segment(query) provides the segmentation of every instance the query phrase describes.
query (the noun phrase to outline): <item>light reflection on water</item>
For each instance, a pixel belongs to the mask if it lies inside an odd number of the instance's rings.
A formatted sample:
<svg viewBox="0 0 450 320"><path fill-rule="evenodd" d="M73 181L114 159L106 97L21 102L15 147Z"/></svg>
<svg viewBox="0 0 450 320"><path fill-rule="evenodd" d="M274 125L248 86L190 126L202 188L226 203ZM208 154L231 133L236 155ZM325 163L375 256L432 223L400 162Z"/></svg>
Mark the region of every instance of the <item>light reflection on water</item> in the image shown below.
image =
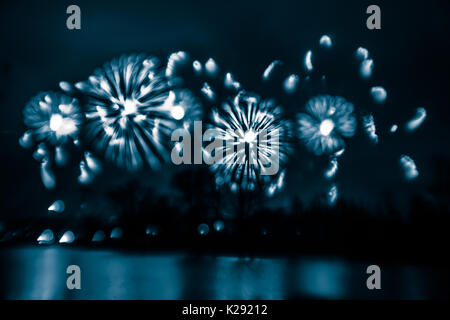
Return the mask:
<svg viewBox="0 0 450 320"><path fill-rule="evenodd" d="M307 294L317 298L334 299L344 298L347 290L348 290L347 285L351 280L351 274L346 273L351 270L343 262L330 260L329 261L321 260L316 261L312 260L307 260L301 262L297 271L299 274L300 282L304 284L303 289Z"/></svg>
<svg viewBox="0 0 450 320"><path fill-rule="evenodd" d="M244 258L221 256L197 256L178 253L128 253L115 251L76 249L55 246L6 249L0 251L0 297L8 299L285 299L289 298L326 299L422 299L448 296L448 290L444 284L448 283L448 277L444 270L405 265L380 265L382 272L382 290L369 291L366 287L366 267L374 262L356 262L332 257ZM66 285L66 267L72 264L80 265L82 290L67 290Z"/></svg>

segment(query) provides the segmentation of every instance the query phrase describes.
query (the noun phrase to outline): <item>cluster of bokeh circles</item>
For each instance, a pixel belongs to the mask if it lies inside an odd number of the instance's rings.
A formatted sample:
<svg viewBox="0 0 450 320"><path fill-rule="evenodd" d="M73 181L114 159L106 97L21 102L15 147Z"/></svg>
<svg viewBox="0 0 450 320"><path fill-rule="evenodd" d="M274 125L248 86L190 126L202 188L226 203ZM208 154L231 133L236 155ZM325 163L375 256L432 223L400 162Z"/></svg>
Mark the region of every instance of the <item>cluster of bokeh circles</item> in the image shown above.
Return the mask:
<svg viewBox="0 0 450 320"><path fill-rule="evenodd" d="M155 57L142 54L125 55L107 62L84 81L76 83L60 82L58 92L40 92L27 103L23 112L26 131L19 141L21 146L35 150L33 156L40 163L42 184L49 189L55 188L56 180L53 167L67 165L69 148L77 147L83 155L79 163L78 183L90 184L102 169L103 163L107 162L126 172L135 172L139 170L158 170L161 164L169 162L174 149L182 153L187 146L180 142L172 141L171 136L175 129L193 130L195 121L207 122L205 128L216 130L215 139L223 143L214 151L203 147L202 156L207 158L220 151L227 154L210 165L218 188L226 187L235 192L261 192L270 197L283 188L286 171L284 166L297 141L317 157L327 157L329 166L324 173L326 178L332 180L338 169L338 163L346 149L346 141L354 136L357 129L361 128L374 143L379 143L373 113L357 117L355 105L345 97L328 94L309 95L303 92L307 102L300 106L294 117L285 117L283 107L275 98L263 98L260 94L249 91L230 73L222 73L214 59L210 58L203 63L190 57L185 51L170 54L165 64ZM301 90L299 83L310 78L314 72L314 53L308 49L303 58L305 78L301 79L297 74L290 74L279 84L285 96ZM360 79L371 78L374 63L367 49L360 47L353 51ZM406 155L401 155L399 162L407 179L417 179L418 173L414 160ZM417 115L405 125L405 130L416 130L426 118L426 109L417 107ZM376 103L383 103L388 96L383 86L374 86L367 92ZM275 60L258 77L263 82L269 81L277 68L283 65L283 61ZM320 50L331 50L334 44L330 36L324 35L318 41ZM267 174L265 164L275 156L280 167L275 174ZM327 191L329 205L335 205L337 198L337 185L332 183ZM180 70L189 70L193 77L200 79L198 88L193 89ZM399 126L393 123L390 132L394 134Z"/></svg>

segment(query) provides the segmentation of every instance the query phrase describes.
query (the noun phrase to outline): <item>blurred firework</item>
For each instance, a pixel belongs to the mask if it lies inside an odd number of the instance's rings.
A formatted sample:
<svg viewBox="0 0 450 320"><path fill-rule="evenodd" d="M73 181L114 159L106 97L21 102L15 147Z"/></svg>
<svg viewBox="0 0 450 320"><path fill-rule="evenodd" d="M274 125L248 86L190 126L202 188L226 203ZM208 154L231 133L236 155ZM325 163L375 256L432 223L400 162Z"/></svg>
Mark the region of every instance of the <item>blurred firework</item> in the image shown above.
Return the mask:
<svg viewBox="0 0 450 320"><path fill-rule="evenodd" d="M376 132L376 130L375 121L373 115L369 114L362 117L362 118L364 129L367 135L371 141L376 144L378 143L378 136Z"/></svg>
<svg viewBox="0 0 450 320"><path fill-rule="evenodd" d="M41 92L29 101L24 110L24 122L29 129L20 140L21 146L30 146L30 140L38 142L43 142L50 146L57 146L65 143L71 138L76 139L78 133L83 119L79 105L76 99L60 93L52 92Z"/></svg>
<svg viewBox="0 0 450 320"><path fill-rule="evenodd" d="M332 47L333 45L333 43L331 37L328 35L322 35L319 41L320 46L321 46L328 49Z"/></svg>
<svg viewBox="0 0 450 320"><path fill-rule="evenodd" d="M336 185L337 184L333 184L330 188L327 194L327 201L329 206L335 206L338 199L338 189Z"/></svg>
<svg viewBox="0 0 450 320"><path fill-rule="evenodd" d="M414 117L406 123L406 130L410 132L411 132L419 128L422 124L426 118L427 114L426 109L422 107L416 109L416 113Z"/></svg>
<svg viewBox="0 0 450 320"><path fill-rule="evenodd" d="M76 142L83 120L83 116L77 99L68 96L57 92L41 92L30 100L25 107L23 112L24 118L24 122L28 129L19 140L19 144L25 148L31 148L37 144L33 157L41 163L41 179L44 186L48 189L54 188L56 184L56 180L52 168L52 164L63 165L67 164L67 157L65 146L69 141Z"/></svg>
<svg viewBox="0 0 450 320"><path fill-rule="evenodd" d="M202 115L202 107L200 102L198 98L194 96L190 90L186 89L180 89L175 91L171 91L171 96L169 102L173 107L171 110L171 115L173 119L177 121L177 127L181 126L187 129L191 128L194 121L201 119Z"/></svg>
<svg viewBox="0 0 450 320"><path fill-rule="evenodd" d="M91 152L87 151L85 151L83 155L83 159L80 162L79 166L80 174L78 177L78 182L81 184L90 184L98 173L101 171L102 167L101 163L97 158L93 156Z"/></svg>
<svg viewBox="0 0 450 320"><path fill-rule="evenodd" d="M49 206L48 211L50 213L62 213L65 209L65 204L63 200L56 200Z"/></svg>
<svg viewBox="0 0 450 320"><path fill-rule="evenodd" d="M189 130L194 121L202 118L201 97L212 120L207 128L215 133L209 137L222 144L213 148L203 147L203 157L215 174L217 186L227 185L232 191L261 191L270 197L282 188L287 172L281 166L291 151L292 122L281 119L281 108L272 100L242 91L242 85L233 74L220 67L213 58L192 61L186 52L181 51L170 54L166 66L161 65L157 58L145 55L125 55L106 63L85 81L73 85L61 81L60 86L64 93L43 92L31 99L24 109L25 123L28 129L19 140L20 145L26 148L36 147L33 157L41 163L41 176L44 187L54 189L56 182L52 164L65 165L67 161L65 144L70 141L82 149L79 161L79 184L89 184L101 170L103 158L121 168L132 171L145 167L156 168L170 157L171 133L178 128ZM304 112L296 114L296 135L314 155L327 155L328 164L323 177L333 182L327 191L328 204L333 207L338 197L338 189L334 181L340 165L337 160L345 151L345 138L354 137L357 125L353 104L340 96L318 95L308 100ZM304 95L309 88L317 92L327 92L328 75L323 73L321 53L308 50L303 59L304 70L293 73L284 71L284 62L277 60L271 62L262 75L263 86L275 82L280 90L257 90L277 97L277 101L298 104L299 93ZM364 79L371 78L374 62L367 49L360 47L356 51L356 60L359 66L359 75ZM373 112L361 116L363 130L372 142L379 143ZM419 176L414 160L403 154L399 159L406 178L411 181ZM410 133L420 127L428 115L424 108L417 108L415 116L406 123L405 130ZM387 98L387 90L380 85L368 89L369 96L381 107ZM324 34L319 41L320 48L329 52L335 45L330 36ZM187 69L191 77L184 85L193 85L199 93L198 99L189 89L181 89L180 85ZM401 125L393 124L389 131L394 134ZM318 83L323 88L319 91L311 88ZM275 167L275 174L267 172ZM179 142L175 147L183 148Z"/></svg>
<svg viewBox="0 0 450 320"><path fill-rule="evenodd" d="M97 69L88 81L76 83L76 87L83 95L83 105L86 116L85 137L94 150L119 167L132 171L140 169L146 164L154 168L167 159L171 132L184 117L190 107L188 103L176 104L180 99L172 78L164 74L171 74L172 66L165 70L161 68L158 59L150 56L142 55L126 55L107 63L101 68ZM183 90L182 98L185 102L186 94ZM169 64L174 64L173 59L169 59Z"/></svg>
<svg viewBox="0 0 450 320"><path fill-rule="evenodd" d="M216 182L219 186L225 184L229 185L232 191L244 190L242 191L264 190L273 185L273 181L281 181L274 184L282 186L282 180L279 168L280 163L284 162L290 149L290 124L285 120L281 120L281 108L275 104L273 100L261 100L258 96L241 91L231 100L225 101L220 109L213 111L212 124L209 128L214 131L214 139L220 143L213 153L205 148L206 157L216 157L215 161L211 163L211 168L216 174Z"/></svg>
<svg viewBox="0 0 450 320"><path fill-rule="evenodd" d="M329 154L344 148L345 144L343 137L347 138L351 137L355 134L356 126L356 118L353 112L354 108L352 103L347 102L343 97L334 97L327 95L321 95L313 98L308 101L306 105L306 109L307 113L302 113L298 114L298 134L300 139L305 142L307 148L317 155Z"/></svg>
<svg viewBox="0 0 450 320"><path fill-rule="evenodd" d="M400 158L400 163L403 169L405 177L408 180L413 180L417 178L419 174L419 172L417 168L414 160L410 157L406 155L401 155Z"/></svg>

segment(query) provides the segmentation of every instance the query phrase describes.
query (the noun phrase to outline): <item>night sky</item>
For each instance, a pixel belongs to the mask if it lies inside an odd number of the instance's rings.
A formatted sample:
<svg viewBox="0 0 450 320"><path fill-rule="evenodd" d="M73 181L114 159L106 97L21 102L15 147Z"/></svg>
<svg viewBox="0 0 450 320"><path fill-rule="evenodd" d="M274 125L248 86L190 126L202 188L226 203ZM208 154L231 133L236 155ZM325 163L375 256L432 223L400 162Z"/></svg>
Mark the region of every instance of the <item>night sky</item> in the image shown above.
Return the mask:
<svg viewBox="0 0 450 320"><path fill-rule="evenodd" d="M303 56L308 49L318 49L318 40L322 34L329 34L335 43L326 67L329 93L343 96L354 103L358 112L374 113L380 144L373 146L362 131L360 121L357 135L349 141L336 179L342 197L355 202L376 206L390 193L402 207L413 193L426 194L436 178L434 159L449 161L448 140L450 136L449 125L449 16L450 3L446 1L414 1L376 2L382 11L382 29L373 31L366 29L366 8L372 1L287 1L40 1L19 1L4 3L0 14L1 55L0 112L1 166L2 170L0 218L45 213L50 202L56 198L79 199L76 176L64 172L58 178L58 187L49 193L42 185L39 174L39 164L31 158L32 152L19 147L18 140L24 131L22 111L28 100L40 91L55 90L61 80L73 82L85 80L93 70L112 58L125 53L148 53L164 59L173 51L183 50L202 61L212 56L222 69L232 72L246 89L266 94L260 83L262 72L273 59L285 61L286 72L303 74ZM297 146L288 164L285 190L274 202L296 195L307 203L330 183L322 179L324 159L317 159L301 146ZM364 81L358 78L353 54L360 45L367 48L375 62L374 74L370 80ZM162 172L147 172L138 176L147 184L158 186L161 192L170 193L170 173L181 168L168 169ZM420 173L418 180L409 182L404 179L399 163L399 154L407 154L414 159ZM82 30L72 32L66 28L66 8L71 4L79 4L82 14ZM414 115L416 107L425 107L428 115L423 125L413 133L405 133L401 126ZM105 173L95 185L98 191L122 184L131 177ZM375 85L383 85L389 94L386 102L379 106L370 101L369 88ZM286 99L285 112L292 115L302 109L307 96L301 96L297 99ZM389 128L394 122L401 127L395 136L389 135Z"/></svg>

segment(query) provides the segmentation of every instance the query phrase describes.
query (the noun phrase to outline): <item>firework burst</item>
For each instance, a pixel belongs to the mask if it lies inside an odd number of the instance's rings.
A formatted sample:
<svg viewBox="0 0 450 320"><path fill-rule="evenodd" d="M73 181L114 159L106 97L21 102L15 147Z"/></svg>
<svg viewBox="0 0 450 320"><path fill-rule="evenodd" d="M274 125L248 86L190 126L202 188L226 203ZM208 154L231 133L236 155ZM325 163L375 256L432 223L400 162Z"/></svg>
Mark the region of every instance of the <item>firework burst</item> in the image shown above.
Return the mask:
<svg viewBox="0 0 450 320"><path fill-rule="evenodd" d="M154 168L167 159L167 153L170 133L184 117L189 104L176 104L178 92L173 86L170 78L165 75L164 69L160 67L159 62L156 58L143 55L128 55L112 60L99 69L85 82L75 84L85 98L83 104L86 116L86 140L92 145L94 150L119 167L132 171L139 169L146 165ZM183 102L187 95L183 94Z"/></svg>
<svg viewBox="0 0 450 320"><path fill-rule="evenodd" d="M214 137L219 146L214 150L216 159L211 166L212 170L216 173L216 181L218 185L228 184L233 191L242 190L252 191L258 189L265 189L269 182L279 177L279 164L285 161L289 148L289 122L280 119L282 109L271 100L262 100L257 96L240 91L231 101L224 102L222 108L213 112L213 121L210 127L214 132Z"/></svg>
<svg viewBox="0 0 450 320"><path fill-rule="evenodd" d="M46 188L51 189L55 187L56 181L52 168L53 161L59 165L65 165L67 162L67 156L64 146L70 141L76 141L83 120L83 116L77 100L64 94L53 92L41 92L30 100L25 107L23 112L25 125L29 128L18 141L22 147L31 148L37 143L37 147L33 155L34 158L41 163L41 179L43 184Z"/></svg>
<svg viewBox="0 0 450 320"><path fill-rule="evenodd" d="M353 113L354 108L352 103L347 102L343 97L335 97L325 95L315 97L309 100L306 105L306 109L307 113L300 113L298 116L298 135L305 143L308 149L312 151L317 155L332 153L340 149L344 148L345 144L343 137L347 138L351 137L355 134L356 126L356 118Z"/></svg>
<svg viewBox="0 0 450 320"><path fill-rule="evenodd" d="M66 95L54 92L41 92L29 101L24 110L24 122L29 129L20 140L22 146L31 146L30 141L43 142L50 146L62 145L70 139L76 139L78 133L83 119L79 105L77 100Z"/></svg>

